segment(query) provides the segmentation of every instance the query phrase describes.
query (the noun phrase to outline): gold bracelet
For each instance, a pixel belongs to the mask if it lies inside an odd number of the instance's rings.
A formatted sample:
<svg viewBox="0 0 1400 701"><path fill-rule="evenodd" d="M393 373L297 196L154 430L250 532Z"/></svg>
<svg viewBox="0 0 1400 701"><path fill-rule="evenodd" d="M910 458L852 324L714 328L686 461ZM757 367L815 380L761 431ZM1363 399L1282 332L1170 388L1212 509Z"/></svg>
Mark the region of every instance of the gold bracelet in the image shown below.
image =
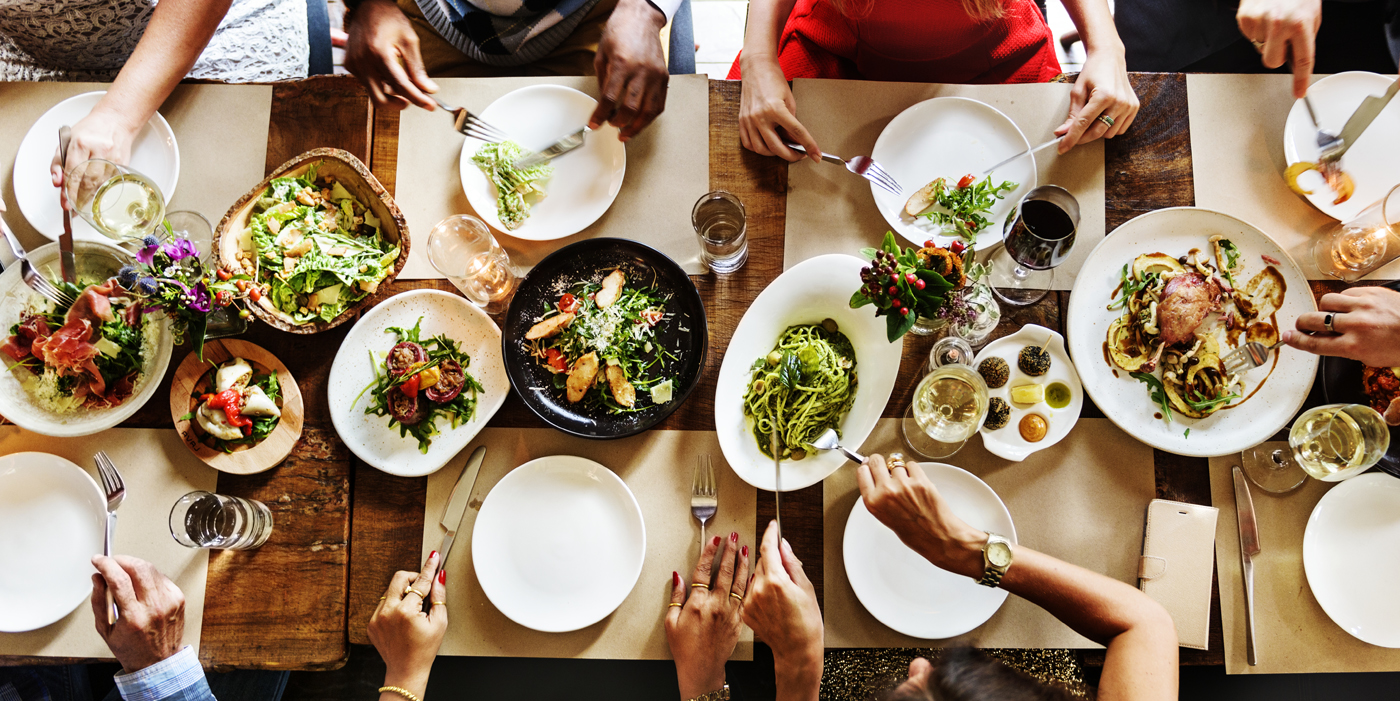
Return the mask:
<svg viewBox="0 0 1400 701"><path fill-rule="evenodd" d="M421 699L414 693L406 689L395 686L382 686L377 690L381 694L386 691L398 694L411 701L421 701Z"/></svg>
<svg viewBox="0 0 1400 701"><path fill-rule="evenodd" d="M731 698L727 681L721 688L691 699L691 701L727 701Z"/></svg>

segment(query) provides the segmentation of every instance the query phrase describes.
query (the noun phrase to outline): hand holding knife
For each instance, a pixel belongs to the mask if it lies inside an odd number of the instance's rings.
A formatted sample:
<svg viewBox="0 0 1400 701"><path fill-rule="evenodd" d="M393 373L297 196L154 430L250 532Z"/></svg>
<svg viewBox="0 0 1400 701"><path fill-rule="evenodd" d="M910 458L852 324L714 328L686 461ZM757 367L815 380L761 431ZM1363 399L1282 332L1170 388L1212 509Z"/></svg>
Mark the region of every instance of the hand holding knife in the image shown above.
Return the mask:
<svg viewBox="0 0 1400 701"><path fill-rule="evenodd" d="M437 551L439 555L439 571L445 571L447 561L458 532L473 525L478 508L469 510L474 515L470 522L466 518L471 495L485 457L486 447L483 445L476 448L468 460L455 484L439 523L446 532Z"/></svg>

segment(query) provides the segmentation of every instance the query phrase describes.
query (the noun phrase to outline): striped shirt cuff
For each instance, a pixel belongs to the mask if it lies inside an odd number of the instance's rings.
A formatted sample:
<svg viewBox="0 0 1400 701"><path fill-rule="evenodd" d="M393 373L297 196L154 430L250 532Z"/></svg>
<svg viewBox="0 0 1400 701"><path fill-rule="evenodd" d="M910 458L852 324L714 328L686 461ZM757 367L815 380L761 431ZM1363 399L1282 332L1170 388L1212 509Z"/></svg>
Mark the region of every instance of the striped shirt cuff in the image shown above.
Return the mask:
<svg viewBox="0 0 1400 701"><path fill-rule="evenodd" d="M115 675L116 685L124 701L160 701L192 687L201 686L207 687L203 669L192 646L186 646L177 653L153 665L128 674Z"/></svg>

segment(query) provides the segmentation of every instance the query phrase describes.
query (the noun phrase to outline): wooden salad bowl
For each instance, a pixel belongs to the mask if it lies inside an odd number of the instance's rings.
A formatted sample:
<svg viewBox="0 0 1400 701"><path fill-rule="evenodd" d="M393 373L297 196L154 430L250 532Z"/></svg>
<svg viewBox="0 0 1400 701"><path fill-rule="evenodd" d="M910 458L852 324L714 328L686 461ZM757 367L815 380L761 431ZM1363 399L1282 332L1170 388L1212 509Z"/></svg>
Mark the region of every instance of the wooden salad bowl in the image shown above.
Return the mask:
<svg viewBox="0 0 1400 701"><path fill-rule="evenodd" d="M171 387L170 404L172 418L183 443L200 459L217 470L233 474L252 474L265 471L281 463L290 453L302 435L304 416L303 399L295 380L284 364L265 349L248 342L234 339L217 339L205 343L203 362L194 351L186 356L175 373ZM218 366L235 357L241 357L253 364L256 371L259 367L276 372L281 389L281 418L276 428L261 442L226 453L204 443L192 420L182 419L198 406L198 395L203 388L201 380L212 373Z"/></svg>
<svg viewBox="0 0 1400 701"><path fill-rule="evenodd" d="M332 174L353 195L370 209L381 222L381 232L388 239L399 244L399 255L388 275L380 282L381 286L394 280L408 260L410 240L405 218L393 199L377 179L358 158L343 149L319 148L303 153L287 161L240 199L221 220L213 235L213 249L218 252L219 267L232 273L243 272L237 258L239 251L239 236L246 228L256 202L274 178L298 176L319 163L318 174ZM300 334L314 334L334 328L359 315L376 297L370 293L330 321L315 321L299 324L274 306L268 296L247 305L253 315L268 325L283 331Z"/></svg>

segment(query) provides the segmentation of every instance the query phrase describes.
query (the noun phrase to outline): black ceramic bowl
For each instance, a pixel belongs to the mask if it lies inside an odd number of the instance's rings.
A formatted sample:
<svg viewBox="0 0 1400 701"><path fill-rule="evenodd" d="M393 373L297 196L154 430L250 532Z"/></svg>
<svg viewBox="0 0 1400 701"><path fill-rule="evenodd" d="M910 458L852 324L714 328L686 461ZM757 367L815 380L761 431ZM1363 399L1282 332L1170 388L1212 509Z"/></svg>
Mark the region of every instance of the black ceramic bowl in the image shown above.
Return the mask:
<svg viewBox="0 0 1400 701"><path fill-rule="evenodd" d="M1319 368L1319 378L1322 382L1324 398L1329 403L1341 403L1370 405L1370 401L1365 395L1362 389L1362 377L1363 363L1341 357L1322 356ZM1400 477L1400 427L1391 427L1389 448L1378 464L1378 468L1396 477ZM1400 282L1392 282L1385 286L1400 291Z"/></svg>
<svg viewBox="0 0 1400 701"><path fill-rule="evenodd" d="M635 435L659 423L684 403L698 382L704 364L708 338L705 310L697 289L683 269L665 255L645 245L626 239L592 238L565 247L545 258L522 280L506 314L502 336L504 363L512 386L526 404L542 420L565 433L592 439L611 439ZM656 327L656 343L677 358L667 361L666 374L672 378L675 387L671 401L663 405L650 405L638 413L612 414L604 407L568 403L564 390L553 387L553 374L535 361L524 347L524 335L549 305L555 304L562 290L581 280L599 281L615 267L624 270L629 287L650 285L653 281L658 292L671 298L665 310L673 315Z"/></svg>

